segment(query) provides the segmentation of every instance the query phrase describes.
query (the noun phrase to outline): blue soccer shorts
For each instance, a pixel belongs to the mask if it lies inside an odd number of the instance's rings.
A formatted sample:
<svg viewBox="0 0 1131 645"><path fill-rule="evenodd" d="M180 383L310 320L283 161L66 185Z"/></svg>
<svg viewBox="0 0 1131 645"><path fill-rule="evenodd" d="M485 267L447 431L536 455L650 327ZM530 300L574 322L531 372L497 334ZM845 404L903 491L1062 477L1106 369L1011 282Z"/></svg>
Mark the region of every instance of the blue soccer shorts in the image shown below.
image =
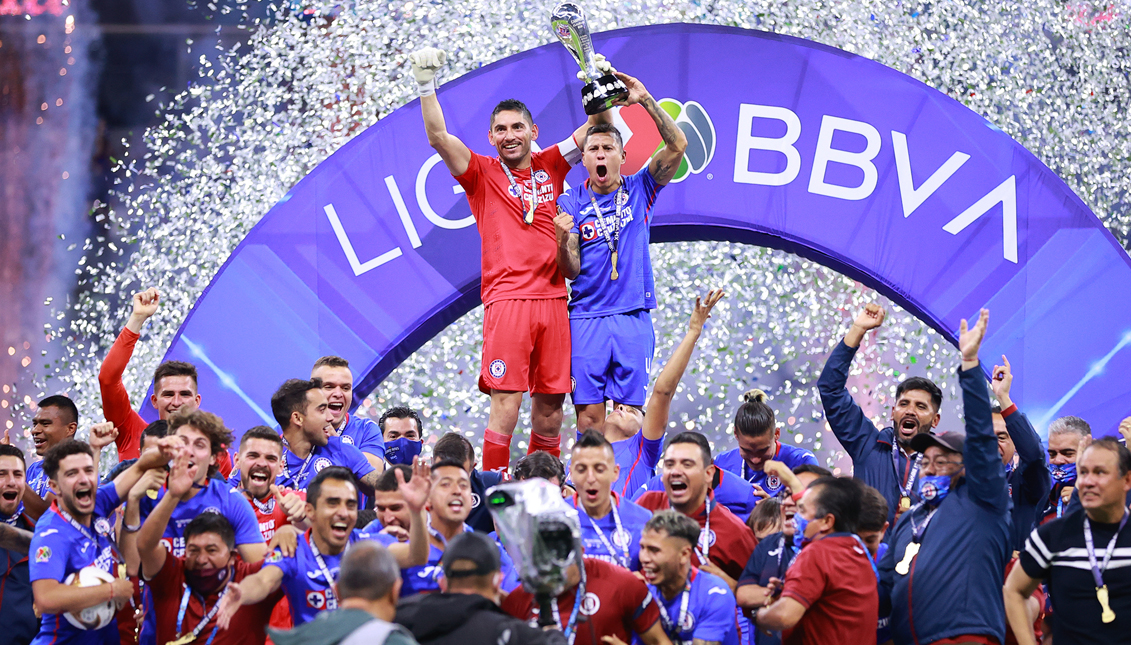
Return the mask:
<svg viewBox="0 0 1131 645"><path fill-rule="evenodd" d="M635 406L643 406L646 399L655 340L650 313L644 309L629 313L589 318L571 318L571 374L573 381L572 401L574 405L600 404L608 400Z"/></svg>

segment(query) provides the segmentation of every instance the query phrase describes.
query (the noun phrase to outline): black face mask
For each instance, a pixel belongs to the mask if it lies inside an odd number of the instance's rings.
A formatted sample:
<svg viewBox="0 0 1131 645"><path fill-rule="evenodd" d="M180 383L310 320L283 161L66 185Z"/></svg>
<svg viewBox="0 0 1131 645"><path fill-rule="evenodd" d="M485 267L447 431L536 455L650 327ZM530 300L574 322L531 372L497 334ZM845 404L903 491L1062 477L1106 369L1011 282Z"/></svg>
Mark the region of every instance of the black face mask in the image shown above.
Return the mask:
<svg viewBox="0 0 1131 645"><path fill-rule="evenodd" d="M231 571L231 567L227 566L219 569L210 568L195 570L185 570L184 575L187 585L194 591L204 596L209 596L219 592L228 581Z"/></svg>

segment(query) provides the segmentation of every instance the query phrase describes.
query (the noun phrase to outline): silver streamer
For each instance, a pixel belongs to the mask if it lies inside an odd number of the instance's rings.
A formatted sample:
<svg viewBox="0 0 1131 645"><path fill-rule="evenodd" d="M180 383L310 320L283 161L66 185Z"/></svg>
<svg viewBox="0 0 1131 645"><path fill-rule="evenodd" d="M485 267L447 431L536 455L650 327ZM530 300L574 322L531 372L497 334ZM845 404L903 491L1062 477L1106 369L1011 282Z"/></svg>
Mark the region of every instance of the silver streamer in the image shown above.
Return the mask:
<svg viewBox="0 0 1131 645"><path fill-rule="evenodd" d="M83 294L45 332L66 348L69 357L40 376L44 391L69 390L85 412L100 408L96 377L100 361L128 316L129 295L145 286L158 285L165 302L145 331L126 375L126 386L139 403L170 340L197 297L243 236L291 186L355 134L414 97L406 56L421 46L437 46L450 52L442 81L552 40L545 21L552 2L445 0L394 2L358 0L350 3L305 3L308 20L286 7L270 25L247 21L250 41L210 62L202 56L201 80L158 111L165 121L147 133L145 150L132 152L118 167L124 208L109 215L132 253L99 240L85 241L103 260L78 267ZM1127 120L1130 31L1123 6L1058 0L917 2L868 0L740 1L585 0L593 31L669 22L698 22L764 30L809 39L874 59L943 91L1002 128L1064 178L1126 247L1131 223L1128 205L1131 120ZM891 311L883 329L865 343L849 386L878 424L887 419L895 383L906 374L923 374L938 381L946 393L943 426L961 423L955 377L958 354L942 337L866 288L821 266L780 252L732 243L658 244L653 254L661 306L654 314L657 337L656 374L683 333L694 296L719 285L727 290L684 377L670 426L703 430L723 449L734 444L725 436L742 393L755 385L769 392L785 440L812 448L832 466L849 466L824 422L814 384L825 357L862 303L879 300ZM478 309L439 334L399 367L364 403L361 413L376 416L387 406L403 403L421 409L431 435L452 428L477 437L486 423L488 400L476 390L482 309Z"/></svg>

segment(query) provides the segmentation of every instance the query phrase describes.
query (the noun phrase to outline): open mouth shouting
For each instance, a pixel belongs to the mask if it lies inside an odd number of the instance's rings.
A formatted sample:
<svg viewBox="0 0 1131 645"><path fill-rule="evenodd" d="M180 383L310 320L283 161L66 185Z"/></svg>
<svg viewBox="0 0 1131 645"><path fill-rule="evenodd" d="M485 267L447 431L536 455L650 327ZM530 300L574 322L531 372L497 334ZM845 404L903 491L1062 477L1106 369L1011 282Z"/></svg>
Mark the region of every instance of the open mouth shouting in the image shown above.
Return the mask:
<svg viewBox="0 0 1131 645"><path fill-rule="evenodd" d="M256 466L249 469L248 479L248 483L260 487L269 487L271 483L271 471L268 467L262 466Z"/></svg>
<svg viewBox="0 0 1131 645"><path fill-rule="evenodd" d="M37 454L42 454L45 449L46 449L47 439L46 435L40 432L32 432L32 438Z"/></svg>
<svg viewBox="0 0 1131 645"><path fill-rule="evenodd" d="M331 537L337 542L345 542L349 535L349 523L346 521L338 520L331 524L330 529Z"/></svg>
<svg viewBox="0 0 1131 645"><path fill-rule="evenodd" d="M670 496L673 500L684 501L689 497L689 483L682 476L674 475L669 478L668 486L670 490Z"/></svg>
<svg viewBox="0 0 1131 645"><path fill-rule="evenodd" d="M648 584L655 585L658 578L659 578L661 572L658 566L653 565L641 566L641 573Z"/></svg>
<svg viewBox="0 0 1131 645"><path fill-rule="evenodd" d="M341 419L345 411L345 405L344 401L330 401L328 404L328 408L335 420Z"/></svg>
<svg viewBox="0 0 1131 645"><path fill-rule="evenodd" d="M82 509L92 508L94 504L94 495L95 489L93 485L89 484L81 484L75 487L73 496L76 507Z"/></svg>
<svg viewBox="0 0 1131 645"><path fill-rule="evenodd" d="M582 492L587 503L594 504L599 500L600 496L600 491L596 488L585 488Z"/></svg>
<svg viewBox="0 0 1131 645"><path fill-rule="evenodd" d="M917 418L911 414L900 419L897 426L900 433L903 437L910 437L915 435L919 428L919 423Z"/></svg>

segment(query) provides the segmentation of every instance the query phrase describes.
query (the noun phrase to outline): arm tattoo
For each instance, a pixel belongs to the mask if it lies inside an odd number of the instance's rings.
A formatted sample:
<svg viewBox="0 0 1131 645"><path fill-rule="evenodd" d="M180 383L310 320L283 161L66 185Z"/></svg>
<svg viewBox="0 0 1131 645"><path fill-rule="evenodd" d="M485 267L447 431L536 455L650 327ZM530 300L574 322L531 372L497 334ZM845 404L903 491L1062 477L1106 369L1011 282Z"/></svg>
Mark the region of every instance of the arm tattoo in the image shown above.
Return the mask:
<svg viewBox="0 0 1131 645"><path fill-rule="evenodd" d="M644 107L653 117L657 122L657 126L663 140L667 144L671 144L675 142L676 138L676 132L678 128L668 113L658 106L654 99L650 95L644 102Z"/></svg>

